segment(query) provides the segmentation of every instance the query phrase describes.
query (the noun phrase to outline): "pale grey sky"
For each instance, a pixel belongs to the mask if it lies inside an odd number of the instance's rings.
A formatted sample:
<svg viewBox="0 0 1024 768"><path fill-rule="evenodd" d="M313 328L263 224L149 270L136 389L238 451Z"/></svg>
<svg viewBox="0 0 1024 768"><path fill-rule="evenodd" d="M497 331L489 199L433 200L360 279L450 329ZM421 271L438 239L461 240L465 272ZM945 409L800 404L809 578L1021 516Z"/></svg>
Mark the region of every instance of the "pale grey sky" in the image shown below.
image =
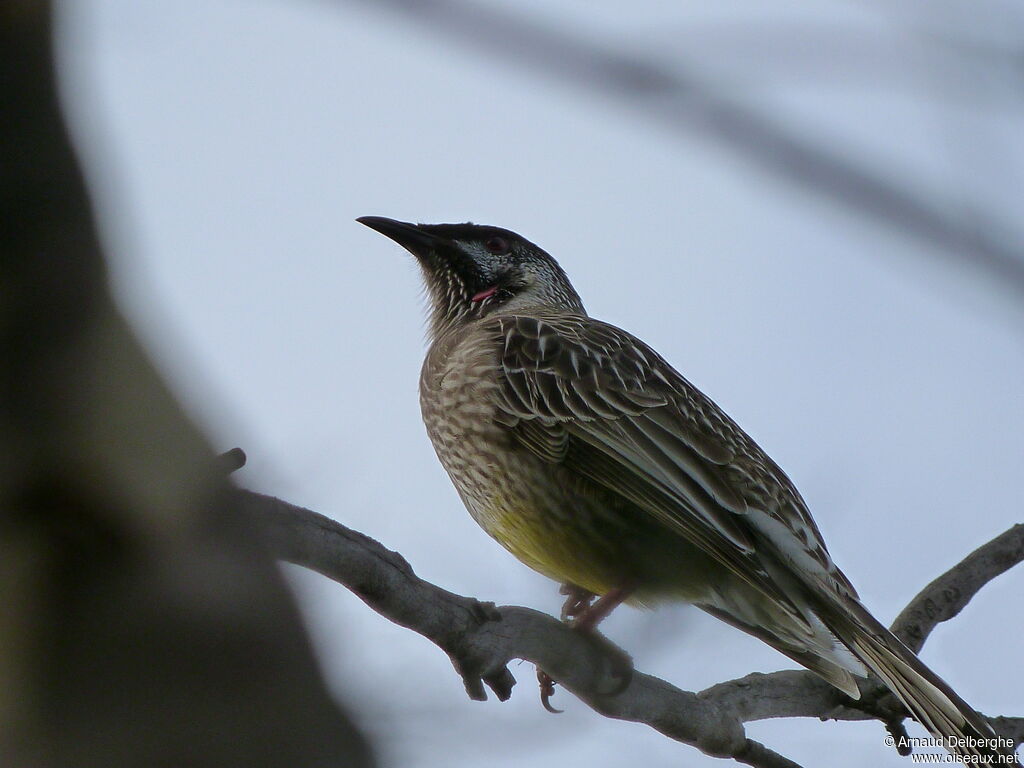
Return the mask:
<svg viewBox="0 0 1024 768"><path fill-rule="evenodd" d="M592 314L638 333L737 419L785 469L805 495L836 559L880 620L889 621L920 587L971 550L1021 518L1020 480L1024 443L1024 315L1019 298L976 270L763 173L716 145L672 132L623 105L517 66L367 2L82 0L63 9L64 87L103 219L117 296L175 387L221 448L242 445L250 458L238 481L325 513L403 553L422 577L459 593L556 612L557 587L515 561L474 526L433 455L419 418L415 387L424 344L418 269L399 247L352 221L362 214L429 222L472 220L516 229L560 259ZM951 211L990 210L1020 233L1024 183L1023 74L1007 70L999 55L1024 43L1013 5L939 4L922 20L911 3L727 3L482 1L568 28L593 41L686 68L797 132L945 200ZM419 768L471 766L707 766L723 764L638 725L604 720L561 691L559 717L540 709L531 666L512 667L520 682L510 703L470 703L446 657L425 640L380 618L337 584L291 569L326 671L370 729L387 764ZM1020 654L1024 570L990 584L955 621L936 630L922 656L974 706L989 714L1024 714ZM644 613L622 608L607 624L607 634L634 654L638 667L693 691L745 673L793 666L770 648L689 608ZM750 725L750 734L806 766L907 765L884 745L882 725L791 720Z"/></svg>

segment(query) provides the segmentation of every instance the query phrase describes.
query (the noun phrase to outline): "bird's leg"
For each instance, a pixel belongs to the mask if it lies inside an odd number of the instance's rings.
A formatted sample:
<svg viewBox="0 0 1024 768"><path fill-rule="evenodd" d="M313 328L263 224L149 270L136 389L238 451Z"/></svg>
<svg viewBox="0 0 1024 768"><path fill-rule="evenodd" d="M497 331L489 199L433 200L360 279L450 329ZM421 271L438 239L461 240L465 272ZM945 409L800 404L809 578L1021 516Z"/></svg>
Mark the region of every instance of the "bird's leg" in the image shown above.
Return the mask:
<svg viewBox="0 0 1024 768"><path fill-rule="evenodd" d="M611 589L592 603L588 600L584 607L575 613L571 626L575 629L588 632L594 630L598 624L627 599L634 590L630 588L620 587Z"/></svg>
<svg viewBox="0 0 1024 768"><path fill-rule="evenodd" d="M627 599L633 591L632 587L613 588L600 597L589 591L570 582L561 586L559 593L568 596L561 610L560 619L575 629L589 634L593 633L599 623ZM542 704L547 711L554 713L562 712L551 705L550 700L555 691L555 681L545 672L538 667L537 671ZM616 663L613 674L623 681L622 689L627 685L632 673L632 665L628 657L624 659L618 658L622 652L613 654Z"/></svg>
<svg viewBox="0 0 1024 768"><path fill-rule="evenodd" d="M597 596L591 592L574 584L567 583L560 586L559 593L567 597L560 614L561 621L568 623L573 619L585 612L590 607L591 603Z"/></svg>
<svg viewBox="0 0 1024 768"><path fill-rule="evenodd" d="M572 583L565 583L560 586L559 593L567 596L560 613L561 621L571 625L573 620L590 608L591 603L597 596L593 593ZM545 709L553 714L562 712L551 705L550 700L555 691L555 682L552 677L538 667L537 676L540 687L541 702Z"/></svg>

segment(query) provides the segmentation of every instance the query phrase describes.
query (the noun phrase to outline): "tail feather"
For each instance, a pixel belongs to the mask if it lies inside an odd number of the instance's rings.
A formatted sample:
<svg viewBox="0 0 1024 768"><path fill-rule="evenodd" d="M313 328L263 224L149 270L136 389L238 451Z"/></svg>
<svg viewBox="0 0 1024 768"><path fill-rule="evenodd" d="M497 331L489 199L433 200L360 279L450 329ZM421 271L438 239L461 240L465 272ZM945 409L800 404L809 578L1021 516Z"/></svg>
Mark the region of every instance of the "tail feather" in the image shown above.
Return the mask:
<svg viewBox="0 0 1024 768"><path fill-rule="evenodd" d="M855 700L859 698L860 692L853 674L848 668L850 664L837 661L827 656L827 650L823 648L810 649L782 636L777 626L771 629L744 621L717 606L705 603L697 605L703 610L713 616L761 640L822 678Z"/></svg>
<svg viewBox="0 0 1024 768"><path fill-rule="evenodd" d="M897 638L879 622L856 600L845 599L843 605L819 614L824 622L863 664L871 670L933 736L940 739L950 752L961 757L979 757L990 758L998 754L1010 754L1011 750L997 748L996 734L988 722L962 699Z"/></svg>

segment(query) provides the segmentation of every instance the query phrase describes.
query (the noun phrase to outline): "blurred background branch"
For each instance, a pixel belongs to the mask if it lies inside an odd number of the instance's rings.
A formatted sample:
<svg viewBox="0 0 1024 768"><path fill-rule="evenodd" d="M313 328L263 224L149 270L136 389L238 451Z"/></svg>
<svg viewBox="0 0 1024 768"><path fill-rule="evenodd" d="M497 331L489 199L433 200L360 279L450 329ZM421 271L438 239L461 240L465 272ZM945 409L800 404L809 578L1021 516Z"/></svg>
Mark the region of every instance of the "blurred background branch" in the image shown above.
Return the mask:
<svg viewBox="0 0 1024 768"><path fill-rule="evenodd" d="M801 132L704 80L695 69L653 55L622 51L584 36L579 29L569 30L511 10L463 0L373 0L374 7L389 7L422 25L433 35L476 50L490 57L499 56L544 78L558 80L615 99L633 113L655 120L669 130L715 143L761 170L892 230L930 246L934 255L956 260L1012 294L1016 301L1024 300L1024 242L1014 235L1018 222L1003 222L988 213L972 209L968 215L956 215L956 201L936 197L932 191L884 173L866 160L838 147L839 141ZM1014 83L1019 96L1021 85L1021 51L987 50L987 59L1018 76ZM746 30L762 47L773 32L748 26ZM673 44L687 53L687 38L673 37ZM795 52L782 41L774 47L792 57ZM820 60L823 40L812 36L816 50ZM975 45L966 52L975 56L982 54Z"/></svg>

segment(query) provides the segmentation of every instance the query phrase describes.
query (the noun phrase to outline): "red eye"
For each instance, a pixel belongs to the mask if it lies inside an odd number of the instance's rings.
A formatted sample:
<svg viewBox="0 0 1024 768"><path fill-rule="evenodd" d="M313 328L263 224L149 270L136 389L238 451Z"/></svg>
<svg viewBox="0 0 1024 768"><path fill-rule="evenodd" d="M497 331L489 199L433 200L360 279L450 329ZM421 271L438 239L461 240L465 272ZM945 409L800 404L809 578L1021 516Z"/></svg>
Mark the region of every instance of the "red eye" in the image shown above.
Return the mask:
<svg viewBox="0 0 1024 768"><path fill-rule="evenodd" d="M486 241L485 247L491 254L500 255L508 253L510 249L509 242L504 238L499 236L495 236Z"/></svg>

